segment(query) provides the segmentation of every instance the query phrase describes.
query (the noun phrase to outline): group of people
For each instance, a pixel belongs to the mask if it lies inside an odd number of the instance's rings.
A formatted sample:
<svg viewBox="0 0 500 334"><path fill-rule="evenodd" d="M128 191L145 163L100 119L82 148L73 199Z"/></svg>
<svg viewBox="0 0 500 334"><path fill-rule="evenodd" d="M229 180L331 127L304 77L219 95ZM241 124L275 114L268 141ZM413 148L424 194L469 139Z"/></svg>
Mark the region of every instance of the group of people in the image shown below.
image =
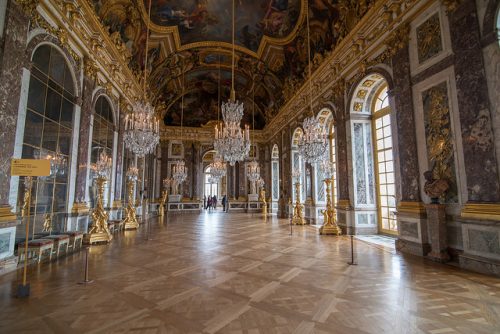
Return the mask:
<svg viewBox="0 0 500 334"><path fill-rule="evenodd" d="M217 208L217 204L218 200L217 201L217 196L213 195L214 196L208 196L208 200L206 196L204 196L204 209L209 211L213 209L215 210ZM224 195L222 199L222 203L223 211L226 212L227 210L227 205L228 203L226 195Z"/></svg>

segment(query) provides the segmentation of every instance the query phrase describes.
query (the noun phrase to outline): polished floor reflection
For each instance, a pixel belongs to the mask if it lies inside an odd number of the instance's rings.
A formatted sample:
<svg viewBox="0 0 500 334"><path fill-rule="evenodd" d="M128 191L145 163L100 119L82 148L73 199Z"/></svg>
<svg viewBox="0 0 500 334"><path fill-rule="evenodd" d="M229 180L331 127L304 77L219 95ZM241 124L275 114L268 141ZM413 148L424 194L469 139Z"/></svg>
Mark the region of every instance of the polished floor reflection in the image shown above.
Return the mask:
<svg viewBox="0 0 500 334"><path fill-rule="evenodd" d="M355 240L358 266L346 265L351 256L348 237L319 237L314 227L294 227L292 236L287 221L274 220L264 223L258 215L213 213L169 216L168 223L150 220L152 240L146 240L146 227L117 236L110 245L92 246L90 254L90 277L96 281L88 286L77 285L83 278L84 252L30 269L32 296L25 301L11 297L21 271L0 277L0 333L124 333L378 333L485 333L500 333L500 279L458 270L451 266L436 264L419 258L405 257L369 243Z"/></svg>

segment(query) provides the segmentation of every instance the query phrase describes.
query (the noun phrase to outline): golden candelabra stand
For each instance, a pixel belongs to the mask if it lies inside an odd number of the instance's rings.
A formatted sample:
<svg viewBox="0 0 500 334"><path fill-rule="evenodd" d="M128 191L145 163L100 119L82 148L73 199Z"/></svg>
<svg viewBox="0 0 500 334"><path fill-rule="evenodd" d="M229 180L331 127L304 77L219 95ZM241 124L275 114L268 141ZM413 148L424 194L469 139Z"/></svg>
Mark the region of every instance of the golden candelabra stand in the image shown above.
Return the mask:
<svg viewBox="0 0 500 334"><path fill-rule="evenodd" d="M130 230L137 229L139 226L136 215L136 206L134 202L133 197L135 182L134 180L129 179L127 182L127 189L128 199L127 206L125 210L125 217L123 221L125 230Z"/></svg>
<svg viewBox="0 0 500 334"><path fill-rule="evenodd" d="M49 232L49 234L52 230L52 222L51 215L48 213L46 213L44 218L43 229L42 231L45 232Z"/></svg>
<svg viewBox="0 0 500 334"><path fill-rule="evenodd" d="M326 210L321 211L324 217L324 223L321 227L319 231L320 235L341 235L341 230L338 226L336 222L336 214L334 205L332 203L330 187L332 183L332 179L328 178L324 180L326 185L327 203Z"/></svg>
<svg viewBox="0 0 500 334"><path fill-rule="evenodd" d="M267 221L267 216L268 212L266 198L266 193L264 188L262 187L260 191L260 200L262 204L262 213L265 221Z"/></svg>
<svg viewBox="0 0 500 334"><path fill-rule="evenodd" d="M293 214L292 223L295 225L306 225L306 222L303 216L303 207L301 203L300 202L300 183L296 181L295 185L296 199L293 210Z"/></svg>
<svg viewBox="0 0 500 334"><path fill-rule="evenodd" d="M160 199L159 208L159 215L160 217L164 217L165 213L165 207L166 203L168 200L168 192L165 190L163 190L162 193L162 195Z"/></svg>
<svg viewBox="0 0 500 334"><path fill-rule="evenodd" d="M97 191L96 206L92 213L91 218L93 222L93 225L89 232L84 235L83 242L85 244L91 244L103 242L107 242L112 241L113 237L109 230L107 225L109 217L108 213L105 212L103 202L104 186L107 181L106 177L102 176L98 176L96 180Z"/></svg>

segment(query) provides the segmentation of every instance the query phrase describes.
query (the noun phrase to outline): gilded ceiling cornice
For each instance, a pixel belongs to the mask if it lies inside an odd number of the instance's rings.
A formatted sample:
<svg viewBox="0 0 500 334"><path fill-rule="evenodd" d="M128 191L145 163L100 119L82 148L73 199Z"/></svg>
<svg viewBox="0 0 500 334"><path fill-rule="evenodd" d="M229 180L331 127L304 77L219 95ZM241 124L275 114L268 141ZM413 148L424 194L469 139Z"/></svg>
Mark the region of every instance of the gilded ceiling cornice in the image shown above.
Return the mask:
<svg viewBox="0 0 500 334"><path fill-rule="evenodd" d="M356 75L365 72L371 67L391 59L397 50L407 45L409 36L409 26L407 22L427 8L437 0L424 1L420 0L386 0L377 2L329 55L315 69L312 75L313 97L313 108L316 114L322 106L323 108L325 92L333 90L335 96L341 96L349 86ZM265 136L269 138L286 127L291 121L311 113L307 110L309 103L308 80L305 80L300 87L264 129ZM350 81L343 78L350 78Z"/></svg>
<svg viewBox="0 0 500 334"><path fill-rule="evenodd" d="M130 104L143 94L140 82L128 67L128 52L122 42L105 30L97 16L89 0L16 0L31 19L39 26L56 37L59 41L68 51L76 61L83 59L83 70L86 75L96 80L98 84L104 87L109 94L114 90Z"/></svg>
<svg viewBox="0 0 500 334"><path fill-rule="evenodd" d="M211 126L207 126L199 128L195 127L183 127L181 132L181 127L173 126L169 126L161 129L161 141L176 140L183 138L183 140L203 142L213 142L214 136L214 128ZM257 143L265 143L267 140L262 130L258 130L252 131L251 129L250 134L253 141Z"/></svg>

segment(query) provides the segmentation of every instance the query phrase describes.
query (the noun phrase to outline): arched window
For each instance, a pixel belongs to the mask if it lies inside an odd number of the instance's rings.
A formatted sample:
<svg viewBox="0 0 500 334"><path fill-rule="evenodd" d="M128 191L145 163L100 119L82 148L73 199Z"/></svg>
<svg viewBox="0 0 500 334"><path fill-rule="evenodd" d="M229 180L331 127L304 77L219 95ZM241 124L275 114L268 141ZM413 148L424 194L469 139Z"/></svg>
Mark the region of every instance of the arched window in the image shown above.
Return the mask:
<svg viewBox="0 0 500 334"><path fill-rule="evenodd" d="M114 128L113 121L113 112L110 103L104 96L100 96L97 100L95 106L95 110L93 122L91 156L91 163L96 163L101 152L104 150L109 157L113 157ZM107 206L110 204L110 198L111 180L107 181L105 186L104 201L104 205ZM95 194L92 195L91 200L95 199Z"/></svg>
<svg viewBox="0 0 500 334"><path fill-rule="evenodd" d="M272 199L273 202L277 202L279 199L279 149L276 143L273 147L271 155L271 165L272 181L271 185Z"/></svg>
<svg viewBox="0 0 500 334"><path fill-rule="evenodd" d="M380 74L370 74L362 80L354 92L351 104L351 111L352 119L351 124L354 194L355 209L361 209L356 212L356 225L360 228L365 228L369 231L393 234L397 233L397 224L395 215L396 205L394 162L391 123L391 110L389 105L387 81Z"/></svg>
<svg viewBox="0 0 500 334"><path fill-rule="evenodd" d="M374 100L373 113L373 129L375 148L377 182L379 218L379 223L380 229L384 232L397 232L397 224L395 215L396 207L395 181L393 148L392 137L390 108L388 102L387 85L384 85L377 93Z"/></svg>
<svg viewBox="0 0 500 334"><path fill-rule="evenodd" d="M334 170L334 181L332 189L333 193L332 199L333 201L334 206L337 202L338 190L337 186L338 180L337 174L338 175L336 159L336 149L335 128L333 122L330 123L329 136L329 146L330 158L333 164Z"/></svg>
<svg viewBox="0 0 500 334"><path fill-rule="evenodd" d="M306 187L305 182L305 168L302 156L299 154L298 147L298 139L302 136L303 132L301 128L297 128L294 132L292 137L291 164L291 172L298 171L299 175L300 173L299 181L301 185L300 198L301 204L305 198L305 191ZM296 199L295 187L293 185L292 193L292 199L294 203ZM293 178L292 183L294 185L297 180Z"/></svg>
<svg viewBox="0 0 500 334"><path fill-rule="evenodd" d="M52 219L57 225L63 218L67 207L68 183L72 138L73 122L75 103L75 89L72 75L64 57L56 48L49 45L42 45L36 49L32 57L33 65L30 80L27 103L26 117L23 140L22 158L44 158L59 155L66 163L60 166L59 172L49 177L38 178L34 181L31 213L35 215L37 221L42 221L44 213L53 215Z"/></svg>
<svg viewBox="0 0 500 334"><path fill-rule="evenodd" d="M496 21L496 30L498 42L500 45L500 5L499 5L497 10Z"/></svg>

